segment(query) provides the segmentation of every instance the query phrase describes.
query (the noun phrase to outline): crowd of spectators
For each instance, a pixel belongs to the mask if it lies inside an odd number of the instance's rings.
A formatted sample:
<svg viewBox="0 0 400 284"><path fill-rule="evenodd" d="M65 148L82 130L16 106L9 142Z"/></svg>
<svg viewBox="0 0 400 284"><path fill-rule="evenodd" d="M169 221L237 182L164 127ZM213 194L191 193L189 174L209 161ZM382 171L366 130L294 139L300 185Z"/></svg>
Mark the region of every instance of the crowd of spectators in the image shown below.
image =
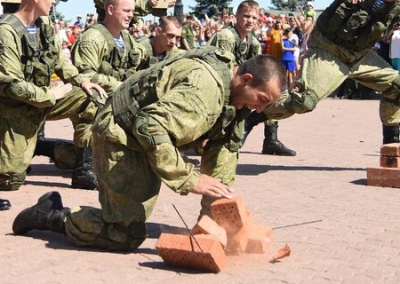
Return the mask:
<svg viewBox="0 0 400 284"><path fill-rule="evenodd" d="M260 8L258 20L252 33L260 42L263 54L270 54L284 61L285 67L289 68L287 73L288 85L292 83L300 68L303 55L308 50L307 40L314 26L317 14L313 7L313 3L309 0L304 7L298 6L296 13L279 13L267 12L264 8ZM182 36L181 40L177 44L180 49L189 49L205 45L212 36L226 26L235 24L235 10L230 11L226 8L223 8L221 13L213 17L209 17L206 10L198 17L188 14L184 14L184 22ZM69 50L81 33L92 24L97 22L97 15L94 13L88 13L84 22L82 15L78 15L75 22L58 20L55 21L55 29L59 40L62 45L66 55L69 59ZM398 40L400 32L399 25L395 26L393 32L374 47L394 68L400 69L399 57L398 52L389 51L398 48ZM158 23L154 18L147 20L139 18L131 25L130 32L137 39L145 36L149 37L155 34ZM287 63L288 59L293 62Z"/></svg>

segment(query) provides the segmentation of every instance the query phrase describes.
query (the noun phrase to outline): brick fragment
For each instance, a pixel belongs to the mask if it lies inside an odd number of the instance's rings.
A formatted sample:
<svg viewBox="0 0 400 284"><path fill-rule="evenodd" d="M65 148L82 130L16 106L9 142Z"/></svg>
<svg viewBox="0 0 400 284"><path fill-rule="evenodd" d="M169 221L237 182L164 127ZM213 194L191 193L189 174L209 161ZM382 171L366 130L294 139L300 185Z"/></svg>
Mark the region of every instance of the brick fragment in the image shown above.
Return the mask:
<svg viewBox="0 0 400 284"><path fill-rule="evenodd" d="M390 144L386 144L381 147L381 156L396 157L400 157L400 143L392 143Z"/></svg>
<svg viewBox="0 0 400 284"><path fill-rule="evenodd" d="M227 231L227 234L237 232L241 228L247 225L249 221L247 211L243 201L238 195L237 197L230 199L220 199L216 201L211 204L211 211L213 220Z"/></svg>
<svg viewBox="0 0 400 284"><path fill-rule="evenodd" d="M383 167L397 168L400 167L400 157L395 157L381 156L380 159L380 166Z"/></svg>
<svg viewBox="0 0 400 284"><path fill-rule="evenodd" d="M400 188L400 168L396 168L376 167L368 167L367 170L367 184L373 186L389 187Z"/></svg>
<svg viewBox="0 0 400 284"><path fill-rule="evenodd" d="M232 232L228 233L228 240L227 245L225 249L227 253L232 253L245 252L248 243L248 239L249 231L247 226L241 228L235 232Z"/></svg>
<svg viewBox="0 0 400 284"><path fill-rule="evenodd" d="M195 237L203 252L200 249L191 236L165 233L162 233L156 245L156 250L165 263L172 266L191 268L198 270L208 271L216 273L222 270L226 264L226 256L221 244L216 237L209 235L196 235Z"/></svg>
<svg viewBox="0 0 400 284"><path fill-rule="evenodd" d="M192 233L195 235L200 234L208 234L217 237L223 247L225 248L227 244L227 234L225 229L217 224L217 223L208 216L204 214L201 218L195 225L192 229Z"/></svg>
<svg viewBox="0 0 400 284"><path fill-rule="evenodd" d="M247 245L245 251L247 253L255 253L257 254L270 253L273 243L273 231L270 227L258 226L253 226L249 231Z"/></svg>

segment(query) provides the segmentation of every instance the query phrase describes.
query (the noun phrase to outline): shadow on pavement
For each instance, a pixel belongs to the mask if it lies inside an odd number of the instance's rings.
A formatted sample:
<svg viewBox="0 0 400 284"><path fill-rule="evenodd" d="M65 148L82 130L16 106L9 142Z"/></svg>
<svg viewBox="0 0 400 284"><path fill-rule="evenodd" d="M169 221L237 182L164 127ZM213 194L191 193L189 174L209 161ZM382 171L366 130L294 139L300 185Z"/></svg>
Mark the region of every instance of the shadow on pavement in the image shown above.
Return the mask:
<svg viewBox="0 0 400 284"><path fill-rule="evenodd" d="M273 165L269 165L247 164L239 164L237 168L237 175L256 175L270 171L276 170L283 171L366 171L366 168L356 168L342 167L310 166L293 166Z"/></svg>
<svg viewBox="0 0 400 284"><path fill-rule="evenodd" d="M210 274L213 272L207 272L190 269L187 269L179 267L175 267L167 265L163 262L156 261L152 262L138 262L139 266L141 266L149 268L162 270L167 271L175 272L181 274Z"/></svg>
<svg viewBox="0 0 400 284"><path fill-rule="evenodd" d="M32 168L28 175L29 176L55 176L70 177L72 173L72 170L65 170L57 168L54 164L31 164L31 168Z"/></svg>

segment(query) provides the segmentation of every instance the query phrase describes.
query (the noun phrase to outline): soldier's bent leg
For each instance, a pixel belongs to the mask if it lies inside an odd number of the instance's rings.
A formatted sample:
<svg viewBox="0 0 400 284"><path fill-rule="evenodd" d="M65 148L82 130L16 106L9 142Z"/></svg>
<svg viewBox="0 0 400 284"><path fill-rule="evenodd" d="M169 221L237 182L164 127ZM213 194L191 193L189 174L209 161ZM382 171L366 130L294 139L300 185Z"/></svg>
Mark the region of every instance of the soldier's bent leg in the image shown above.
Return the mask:
<svg viewBox="0 0 400 284"><path fill-rule="evenodd" d="M278 136L277 132L278 126L278 122L276 121L269 121L265 124L264 133L264 139L263 143L262 154L274 155L287 156L294 156L297 154L295 151L288 148L278 140Z"/></svg>
<svg viewBox="0 0 400 284"><path fill-rule="evenodd" d="M146 232L145 221L150 215L156 201L161 185L161 181L153 171L143 152L133 151L123 145L109 142L107 137L98 137L96 130L93 145L93 160L98 179L99 200L101 204L101 209L82 207L72 211L66 222L66 234L74 244L81 246L94 246L112 250L122 250L126 251L135 249L146 239ZM112 132L113 141L117 142L118 133ZM120 135L125 135L122 129L114 126ZM105 130L108 134L110 124L107 120Z"/></svg>
<svg viewBox="0 0 400 284"><path fill-rule="evenodd" d="M393 81L390 87L382 92L382 98L380 102L380 115L382 123L383 129L383 144L395 143L399 143L399 135L400 113L400 74Z"/></svg>
<svg viewBox="0 0 400 284"><path fill-rule="evenodd" d="M0 139L2 142L0 148L0 190L10 191L13 190L17 190L25 183L26 171L31 161L35 149L36 141L37 121L29 117L28 119L21 117L14 117L10 118L0 118Z"/></svg>

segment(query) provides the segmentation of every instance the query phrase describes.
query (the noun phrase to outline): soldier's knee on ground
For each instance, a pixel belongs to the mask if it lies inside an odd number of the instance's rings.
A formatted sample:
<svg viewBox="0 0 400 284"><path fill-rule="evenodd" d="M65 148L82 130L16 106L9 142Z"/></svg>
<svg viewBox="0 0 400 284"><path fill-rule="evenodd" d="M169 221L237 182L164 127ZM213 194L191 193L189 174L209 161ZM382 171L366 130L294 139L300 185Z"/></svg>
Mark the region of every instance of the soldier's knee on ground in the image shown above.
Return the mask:
<svg viewBox="0 0 400 284"><path fill-rule="evenodd" d="M303 93L291 92L290 95L285 103L285 106L288 111L299 114L310 112L315 109L316 106L318 102L318 98L315 95L307 93Z"/></svg>

